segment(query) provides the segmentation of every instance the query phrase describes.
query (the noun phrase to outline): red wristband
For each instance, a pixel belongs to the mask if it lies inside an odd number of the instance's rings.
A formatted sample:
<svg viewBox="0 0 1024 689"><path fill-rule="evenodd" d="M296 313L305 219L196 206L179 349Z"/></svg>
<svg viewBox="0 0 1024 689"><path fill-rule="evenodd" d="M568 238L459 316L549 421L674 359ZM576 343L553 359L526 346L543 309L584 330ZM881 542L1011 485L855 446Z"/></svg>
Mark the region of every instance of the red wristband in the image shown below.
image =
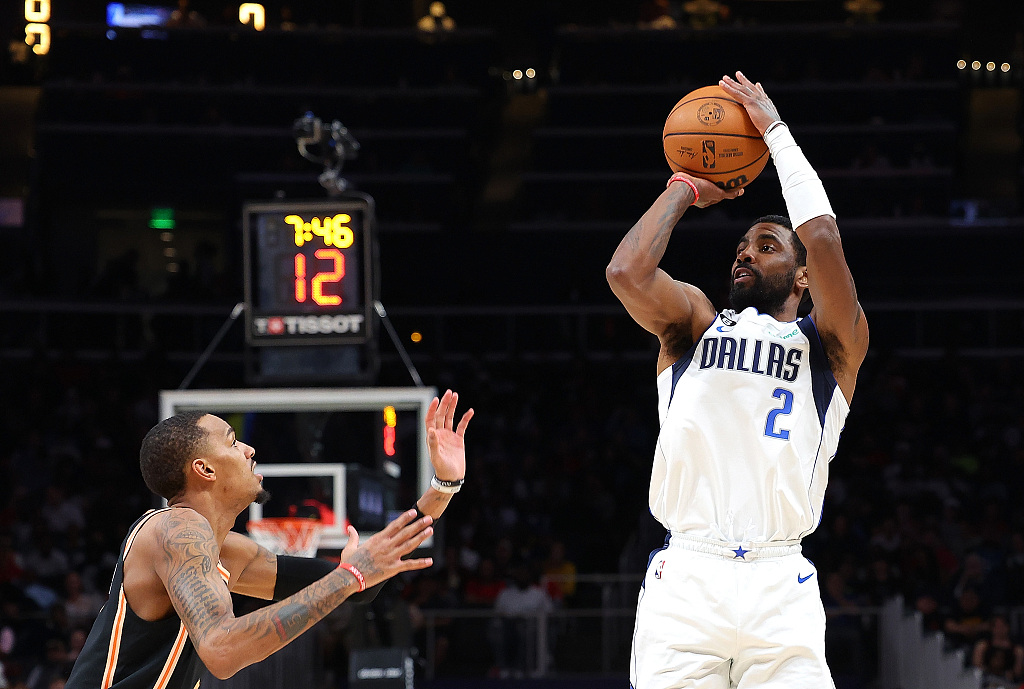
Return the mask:
<svg viewBox="0 0 1024 689"><path fill-rule="evenodd" d="M364 591L366 583L363 575L357 568L350 564L344 562L339 564L339 569L344 569L352 574L356 579L359 585L359 592Z"/></svg>
<svg viewBox="0 0 1024 689"><path fill-rule="evenodd" d="M667 181L666 188L667 188L674 182L683 182L690 187L694 194L694 199L691 205L695 205L699 199L699 192L695 184L685 177L680 173L676 173Z"/></svg>

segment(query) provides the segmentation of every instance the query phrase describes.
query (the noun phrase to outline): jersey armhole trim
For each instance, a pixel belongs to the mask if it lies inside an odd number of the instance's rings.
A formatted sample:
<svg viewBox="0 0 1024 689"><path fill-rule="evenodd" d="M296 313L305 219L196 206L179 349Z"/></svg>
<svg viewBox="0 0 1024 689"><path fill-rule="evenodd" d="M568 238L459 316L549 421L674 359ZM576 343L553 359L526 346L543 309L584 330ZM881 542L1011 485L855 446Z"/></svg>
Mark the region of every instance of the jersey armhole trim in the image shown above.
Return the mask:
<svg viewBox="0 0 1024 689"><path fill-rule="evenodd" d="M816 350L820 353L825 365L824 369L834 385L839 385L828 363L828 359L815 322L809 313L808 315L798 320L798 326L808 338L812 351ZM806 319L809 323L811 327L807 328L802 326L802 321ZM807 330L813 331L814 337L812 338Z"/></svg>
<svg viewBox="0 0 1024 689"><path fill-rule="evenodd" d="M698 346L703 340L707 332L711 330L719 319L719 313L715 317L703 333L694 342L684 355L674 362L671 366L672 378L668 404L670 407L672 401L677 383L692 361Z"/></svg>

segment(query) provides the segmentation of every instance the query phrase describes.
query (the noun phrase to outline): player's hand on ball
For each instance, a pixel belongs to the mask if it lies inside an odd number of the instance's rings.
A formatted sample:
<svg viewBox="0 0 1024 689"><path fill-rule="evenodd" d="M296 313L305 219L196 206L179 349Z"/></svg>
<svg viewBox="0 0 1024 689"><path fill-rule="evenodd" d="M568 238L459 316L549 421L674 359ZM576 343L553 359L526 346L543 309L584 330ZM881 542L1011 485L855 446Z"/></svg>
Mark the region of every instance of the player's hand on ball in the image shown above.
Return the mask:
<svg viewBox="0 0 1024 689"><path fill-rule="evenodd" d="M475 410L471 408L465 412L456 427L454 418L459 395L448 389L440 399L434 398L428 408L425 420L428 448L432 465L436 476L441 480L456 481L465 478L466 464L464 435Z"/></svg>
<svg viewBox="0 0 1024 689"><path fill-rule="evenodd" d="M721 188L712 182L701 178L677 172L673 176L684 176L696 186L699 194L699 198L695 204L699 208L704 208L728 199L734 199L744 194L744 189L742 188L727 190Z"/></svg>
<svg viewBox="0 0 1024 689"><path fill-rule="evenodd" d="M737 70L735 80L727 75L722 78L719 83L722 89L744 106L752 122L763 136L766 130L772 123L781 119L777 110L772 101L766 94L761 84L752 82L741 72Z"/></svg>

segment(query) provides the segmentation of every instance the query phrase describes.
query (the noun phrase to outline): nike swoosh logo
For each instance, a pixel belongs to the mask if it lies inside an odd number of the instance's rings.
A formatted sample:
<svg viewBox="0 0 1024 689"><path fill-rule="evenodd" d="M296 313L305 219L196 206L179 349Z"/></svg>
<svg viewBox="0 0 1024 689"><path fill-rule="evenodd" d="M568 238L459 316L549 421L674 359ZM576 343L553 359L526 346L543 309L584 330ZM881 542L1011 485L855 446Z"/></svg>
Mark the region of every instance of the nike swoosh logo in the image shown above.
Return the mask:
<svg viewBox="0 0 1024 689"><path fill-rule="evenodd" d="M726 326L718 326L716 329L717 331L722 332L726 332L725 327Z"/></svg>
<svg viewBox="0 0 1024 689"><path fill-rule="evenodd" d="M812 577L814 573L812 571L812 574L810 574L804 577L801 577L798 573L798 583L801 584L805 582Z"/></svg>

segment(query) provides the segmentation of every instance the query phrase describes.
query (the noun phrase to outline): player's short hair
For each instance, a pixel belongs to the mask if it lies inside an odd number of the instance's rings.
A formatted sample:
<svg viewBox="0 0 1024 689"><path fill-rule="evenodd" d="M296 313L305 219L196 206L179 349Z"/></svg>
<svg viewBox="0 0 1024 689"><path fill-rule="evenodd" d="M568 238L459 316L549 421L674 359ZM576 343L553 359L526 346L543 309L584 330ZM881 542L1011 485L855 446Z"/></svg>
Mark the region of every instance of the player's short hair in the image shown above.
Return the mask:
<svg viewBox="0 0 1024 689"><path fill-rule="evenodd" d="M203 451L207 435L206 430L198 425L199 420L208 414L202 411L185 411L165 419L154 426L143 439L140 451L140 466L143 478L148 488L165 499L170 500L183 492L185 488L185 466Z"/></svg>
<svg viewBox="0 0 1024 689"><path fill-rule="evenodd" d="M773 214L769 214L756 219L752 225L763 223L775 224L784 227L789 230L793 247L795 251L798 266L806 266L806 249L796 233L789 218L785 216Z"/></svg>

